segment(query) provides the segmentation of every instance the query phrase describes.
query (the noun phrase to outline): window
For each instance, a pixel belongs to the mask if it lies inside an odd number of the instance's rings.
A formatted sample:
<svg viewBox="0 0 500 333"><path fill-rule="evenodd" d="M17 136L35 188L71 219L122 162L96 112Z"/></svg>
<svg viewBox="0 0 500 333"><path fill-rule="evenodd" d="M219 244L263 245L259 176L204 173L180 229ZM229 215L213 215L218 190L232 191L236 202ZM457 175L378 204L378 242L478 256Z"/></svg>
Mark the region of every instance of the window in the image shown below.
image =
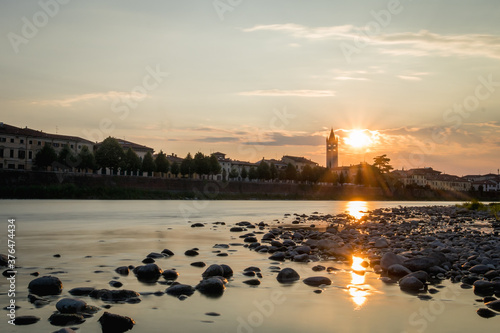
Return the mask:
<svg viewBox="0 0 500 333"><path fill-rule="evenodd" d="M14 138L11 138L10 141L12 143L14 143Z"/></svg>
<svg viewBox="0 0 500 333"><path fill-rule="evenodd" d="M18 150L18 158L21 159L25 159L26 157L26 151L24 150Z"/></svg>
<svg viewBox="0 0 500 333"><path fill-rule="evenodd" d="M39 146L41 146L42 142L40 141L38 141L37 144Z"/></svg>
<svg viewBox="0 0 500 333"><path fill-rule="evenodd" d="M81 149L83 147L80 145L78 145L78 149Z"/></svg>
<svg viewBox="0 0 500 333"><path fill-rule="evenodd" d="M19 164L18 167L19 170L24 170L24 165L23 164Z"/></svg>
<svg viewBox="0 0 500 333"><path fill-rule="evenodd" d="M6 142L6 138L5 137L1 137L0 140L0 142Z"/></svg>
<svg viewBox="0 0 500 333"><path fill-rule="evenodd" d="M28 153L28 157L31 161L33 157L33 152L31 151L29 151Z"/></svg>
<svg viewBox="0 0 500 333"><path fill-rule="evenodd" d="M56 148L60 146L60 144L58 143L54 143L52 144L54 148L55 146Z"/></svg>
<svg viewBox="0 0 500 333"><path fill-rule="evenodd" d="M29 140L29 144L32 145L33 143L33 141L31 140Z"/></svg>
<svg viewBox="0 0 500 333"><path fill-rule="evenodd" d="M73 143L72 145L71 143L70 148L73 149L74 147Z"/></svg>
<svg viewBox="0 0 500 333"><path fill-rule="evenodd" d="M4 149L2 148L0 148L0 158L3 158L4 154Z"/></svg>
<svg viewBox="0 0 500 333"><path fill-rule="evenodd" d="M10 156L9 154L10 158L14 158L14 150L12 149L10 149Z"/></svg>
<svg viewBox="0 0 500 333"><path fill-rule="evenodd" d="M20 139L20 143L23 144L24 143L24 139Z"/></svg>
<svg viewBox="0 0 500 333"><path fill-rule="evenodd" d="M8 164L7 168L10 169L15 169L15 164Z"/></svg>

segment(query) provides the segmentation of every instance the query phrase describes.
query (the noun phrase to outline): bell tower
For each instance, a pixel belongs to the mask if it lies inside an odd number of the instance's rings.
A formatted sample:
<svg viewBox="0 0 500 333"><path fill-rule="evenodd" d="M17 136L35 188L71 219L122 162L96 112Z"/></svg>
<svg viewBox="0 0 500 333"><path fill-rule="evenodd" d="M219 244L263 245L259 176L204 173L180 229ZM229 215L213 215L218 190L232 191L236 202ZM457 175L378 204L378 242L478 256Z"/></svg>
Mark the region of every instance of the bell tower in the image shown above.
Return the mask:
<svg viewBox="0 0 500 333"><path fill-rule="evenodd" d="M338 167L338 137L336 137L332 127L329 137L326 138L326 167L329 169Z"/></svg>

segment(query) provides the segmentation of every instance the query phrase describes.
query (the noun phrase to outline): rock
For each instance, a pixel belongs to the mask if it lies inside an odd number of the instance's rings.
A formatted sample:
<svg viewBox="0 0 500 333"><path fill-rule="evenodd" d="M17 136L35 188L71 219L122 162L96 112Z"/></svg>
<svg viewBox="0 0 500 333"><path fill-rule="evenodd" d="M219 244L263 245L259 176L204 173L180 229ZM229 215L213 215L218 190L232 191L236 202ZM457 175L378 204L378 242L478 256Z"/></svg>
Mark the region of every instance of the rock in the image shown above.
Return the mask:
<svg viewBox="0 0 500 333"><path fill-rule="evenodd" d="M418 258L414 258L406 260L402 265L406 267L410 270L414 272L414 271L418 271L422 270L427 271L432 267L438 265L439 265L439 260L433 257L422 257Z"/></svg>
<svg viewBox="0 0 500 333"><path fill-rule="evenodd" d="M485 308L481 308L477 310L477 314L482 317L485 318L491 318L496 316L497 314L489 309Z"/></svg>
<svg viewBox="0 0 500 333"><path fill-rule="evenodd" d="M123 283L119 281L111 280L109 283L110 286L116 288L121 288L123 285Z"/></svg>
<svg viewBox="0 0 500 333"><path fill-rule="evenodd" d="M309 260L309 255L307 254L298 254L300 255L296 255L293 257L293 261L298 262L308 262Z"/></svg>
<svg viewBox="0 0 500 333"><path fill-rule="evenodd" d="M490 271L491 269L489 266L481 264L479 264L474 266L469 269L469 272L479 274L484 274Z"/></svg>
<svg viewBox="0 0 500 333"><path fill-rule="evenodd" d="M221 264L220 266L223 270L223 274L222 276L226 278L231 278L229 277L233 276L233 271L231 267L225 264Z"/></svg>
<svg viewBox="0 0 500 333"><path fill-rule="evenodd" d="M387 271L390 277L400 278L405 276L411 273L411 271L407 268L404 266L400 264L394 264L390 266Z"/></svg>
<svg viewBox="0 0 500 333"><path fill-rule="evenodd" d="M118 273L119 275L128 276L129 274L129 268L126 266L121 266L117 268L116 267L115 272Z"/></svg>
<svg viewBox="0 0 500 333"><path fill-rule="evenodd" d="M110 302L136 302L141 299L139 299L140 294L134 291L125 289L119 290L96 289L88 295L92 298L99 299L103 301Z"/></svg>
<svg viewBox="0 0 500 333"><path fill-rule="evenodd" d="M275 239L275 235L272 233L267 233L263 235L262 240L270 240Z"/></svg>
<svg viewBox="0 0 500 333"><path fill-rule="evenodd" d="M206 226L202 223L195 223L190 226L193 228L202 227Z"/></svg>
<svg viewBox="0 0 500 333"><path fill-rule="evenodd" d="M27 288L33 293L40 296L53 295L59 295L63 288L62 282L59 278L51 276L45 276L34 279L30 282Z"/></svg>
<svg viewBox="0 0 500 333"><path fill-rule="evenodd" d="M244 269L245 272L251 271L254 272L261 272L261 269L257 267L253 266L251 266Z"/></svg>
<svg viewBox="0 0 500 333"><path fill-rule="evenodd" d="M300 276L294 269L290 268L284 268L278 273L277 278L278 282L283 283L291 283L300 279Z"/></svg>
<svg viewBox="0 0 500 333"><path fill-rule="evenodd" d="M413 292L418 292L424 289L424 285L419 279L414 276L406 276L399 280L399 285L401 290L403 291L410 292L415 293Z"/></svg>
<svg viewBox="0 0 500 333"><path fill-rule="evenodd" d="M53 332L56 333L76 333L73 329L69 328L61 328L60 330Z"/></svg>
<svg viewBox="0 0 500 333"><path fill-rule="evenodd" d="M95 288L89 287L80 287L78 288L74 288L69 291L69 295L70 294L74 296L88 296L91 292L95 290Z"/></svg>
<svg viewBox="0 0 500 333"><path fill-rule="evenodd" d="M29 294L28 297L29 302L35 305L35 307L39 308L49 304L50 302L48 299L40 297L34 294Z"/></svg>
<svg viewBox="0 0 500 333"><path fill-rule="evenodd" d="M210 277L219 276L223 276L224 274L224 270L220 265L216 264L212 264L202 273L202 277L205 279Z"/></svg>
<svg viewBox="0 0 500 333"><path fill-rule="evenodd" d="M206 263L202 262L194 262L190 264L191 266L198 267L202 268L206 266Z"/></svg>
<svg viewBox="0 0 500 333"><path fill-rule="evenodd" d="M8 265L8 256L4 254L0 254L0 266L2 266L7 267Z"/></svg>
<svg viewBox="0 0 500 333"><path fill-rule="evenodd" d="M478 280L473 283L474 290L474 294L480 296L484 297L485 296L489 296L493 295L495 291L495 287L494 283L491 282L486 280Z"/></svg>
<svg viewBox="0 0 500 333"><path fill-rule="evenodd" d="M146 281L156 281L161 275L163 271L155 264L146 264L148 265L139 266L133 269L134 274L136 275L139 280Z"/></svg>
<svg viewBox="0 0 500 333"><path fill-rule="evenodd" d="M284 252L278 251L274 253L269 257L270 260L281 261L285 261L286 255Z"/></svg>
<svg viewBox="0 0 500 333"><path fill-rule="evenodd" d="M196 256L200 254L195 250L188 250L183 253L187 256Z"/></svg>
<svg viewBox="0 0 500 333"><path fill-rule="evenodd" d="M208 312L206 313L205 314L205 315L210 316L220 316L220 314L215 312Z"/></svg>
<svg viewBox="0 0 500 333"><path fill-rule="evenodd" d="M166 270L162 272L162 276L166 279L164 280L172 280L172 281L177 279L179 275L179 273L177 271L173 270Z"/></svg>
<svg viewBox="0 0 500 333"><path fill-rule="evenodd" d="M248 285L256 286L261 284L260 280L256 279L252 279L248 280L242 282Z"/></svg>
<svg viewBox="0 0 500 333"><path fill-rule="evenodd" d="M156 261L152 258L146 258L142 260L142 263L147 264L153 263Z"/></svg>
<svg viewBox="0 0 500 333"><path fill-rule="evenodd" d="M387 239L382 237L383 238L378 238L375 242L374 247L377 248L387 248L389 245L389 243Z"/></svg>
<svg viewBox="0 0 500 333"><path fill-rule="evenodd" d="M5 277L10 278L16 275L16 272L15 271L11 269L8 269L4 271L3 270L2 275Z"/></svg>
<svg viewBox="0 0 500 333"><path fill-rule="evenodd" d="M493 301L486 303L485 304L487 307L498 312L500 312L500 300L497 300Z"/></svg>
<svg viewBox="0 0 500 333"><path fill-rule="evenodd" d="M310 286L314 286L316 287L322 285L331 285L332 281L329 278L320 276L315 276L317 277L310 277L303 280L304 283Z"/></svg>
<svg viewBox="0 0 500 333"><path fill-rule="evenodd" d="M257 238L254 236L247 236L249 237L245 237L244 240L245 243L254 243L258 242Z"/></svg>
<svg viewBox="0 0 500 333"><path fill-rule="evenodd" d="M80 323L86 322L85 321L84 317L80 314L57 313L54 313L48 319L51 324L57 326L64 326L82 324Z"/></svg>
<svg viewBox="0 0 500 333"><path fill-rule="evenodd" d="M16 316L15 320L14 322L16 326L19 325L29 325L37 323L40 319L41 318L34 316L28 315L26 316Z"/></svg>
<svg viewBox="0 0 500 333"><path fill-rule="evenodd" d="M233 227L228 231L233 232L240 232L247 231L247 229L242 227Z"/></svg>
<svg viewBox="0 0 500 333"><path fill-rule="evenodd" d="M195 289L192 286L183 284L175 284L166 289L165 293L171 296L182 296L180 295L190 296L194 293Z"/></svg>
<svg viewBox="0 0 500 333"><path fill-rule="evenodd" d="M404 258L396 254L389 252L383 255L380 261L380 265L383 270L387 272L388 268L394 264L403 264L404 260Z"/></svg>
<svg viewBox="0 0 500 333"><path fill-rule="evenodd" d="M427 272L423 271L417 271L411 273L404 277L415 277L421 281L424 285L428 280L429 282L429 275Z"/></svg>
<svg viewBox="0 0 500 333"><path fill-rule="evenodd" d="M173 256L174 254L171 250L167 249L164 249L161 253L166 256Z"/></svg>
<svg viewBox="0 0 500 333"><path fill-rule="evenodd" d="M80 313L84 312L87 306L87 303L82 300L77 299L73 298L63 298L56 303L56 308L59 312L64 313Z"/></svg>
<svg viewBox="0 0 500 333"><path fill-rule="evenodd" d="M317 265L311 268L313 269L311 270L316 271L321 271L326 270L326 267L321 265Z"/></svg>
<svg viewBox="0 0 500 333"><path fill-rule="evenodd" d="M225 289L224 282L223 284L222 280L216 277L209 277L209 278L202 280L196 287L197 290L201 293L207 296L216 297L221 296L223 293Z"/></svg>
<svg viewBox="0 0 500 333"><path fill-rule="evenodd" d="M305 254L309 255L311 251L311 248L308 246L300 246L296 248L295 247L295 251L299 254Z"/></svg>
<svg viewBox="0 0 500 333"><path fill-rule="evenodd" d="M153 252L149 253L146 257L149 258L158 259L166 257L163 254L155 252Z"/></svg>
<svg viewBox="0 0 500 333"><path fill-rule="evenodd" d="M135 324L135 322L132 318L115 314L112 314L108 312L104 312L104 314L98 320L101 325L102 331L104 333L116 333L125 332L132 329Z"/></svg>

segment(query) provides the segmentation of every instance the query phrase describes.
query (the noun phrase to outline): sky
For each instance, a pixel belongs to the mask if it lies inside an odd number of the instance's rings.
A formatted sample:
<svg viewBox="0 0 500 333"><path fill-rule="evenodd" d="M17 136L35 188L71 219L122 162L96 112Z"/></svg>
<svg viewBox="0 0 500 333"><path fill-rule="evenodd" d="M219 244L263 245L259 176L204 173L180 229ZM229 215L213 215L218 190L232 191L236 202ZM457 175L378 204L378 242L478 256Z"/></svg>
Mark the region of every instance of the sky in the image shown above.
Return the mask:
<svg viewBox="0 0 500 333"><path fill-rule="evenodd" d="M373 162L373 157L386 153L395 169L429 167L455 175L497 173L500 165L500 2L495 0L464 1L414 0L361 1L240 0L112 1L44 0L32 1L0 0L0 121L8 124L99 141L109 136L125 139L183 157L188 153L222 151L230 158L253 162L288 155L303 156L325 166L325 138L332 128L339 137L339 165ZM363 133L366 143L360 146L352 145L352 133Z"/></svg>

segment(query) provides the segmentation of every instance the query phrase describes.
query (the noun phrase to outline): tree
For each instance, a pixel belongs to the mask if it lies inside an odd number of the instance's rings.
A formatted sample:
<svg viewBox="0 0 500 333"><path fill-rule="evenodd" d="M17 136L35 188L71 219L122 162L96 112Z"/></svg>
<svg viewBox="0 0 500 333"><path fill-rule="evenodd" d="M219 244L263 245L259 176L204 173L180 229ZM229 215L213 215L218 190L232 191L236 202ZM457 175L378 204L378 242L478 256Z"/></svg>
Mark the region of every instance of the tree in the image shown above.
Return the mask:
<svg viewBox="0 0 500 333"><path fill-rule="evenodd" d="M163 173L168 173L170 165L165 153L164 154L162 150L160 150L159 154L156 156L155 163L157 171Z"/></svg>
<svg viewBox="0 0 500 333"><path fill-rule="evenodd" d="M155 171L156 167L154 160L151 153L148 151L144 157L143 159L142 166L142 171L144 171L148 173L148 175Z"/></svg>
<svg viewBox="0 0 500 333"><path fill-rule="evenodd" d="M102 142L100 146L97 150L95 154L95 158L98 165L102 168L109 168L116 172L120 166L121 166L125 158L125 154L124 151L115 138L109 137Z"/></svg>
<svg viewBox="0 0 500 333"><path fill-rule="evenodd" d="M270 166L270 171L271 179L273 179L273 180L278 178L278 170L275 164L273 163L271 163Z"/></svg>
<svg viewBox="0 0 500 333"><path fill-rule="evenodd" d="M141 169L141 161L138 155L129 147L126 153L125 154L124 164L124 168L126 171L134 173Z"/></svg>
<svg viewBox="0 0 500 333"><path fill-rule="evenodd" d="M96 163L94 155L88 148L85 144L78 155L79 165L78 163L78 168L83 170L88 171L88 169L95 169L96 167Z"/></svg>
<svg viewBox="0 0 500 333"><path fill-rule="evenodd" d="M359 167L355 176L354 183L357 185L363 185L364 183L363 171L361 167Z"/></svg>
<svg viewBox="0 0 500 333"><path fill-rule="evenodd" d="M63 168L72 168L76 166L77 162L75 156L74 156L72 151L68 145L66 143L61 150L58 155L57 160Z"/></svg>
<svg viewBox="0 0 500 333"><path fill-rule="evenodd" d="M387 158L385 153L384 155L377 156L372 159L374 159L374 163L373 166L377 167L381 173L386 173L390 172L393 168L389 163L390 162L390 158Z"/></svg>
<svg viewBox="0 0 500 333"><path fill-rule="evenodd" d="M231 179L235 179L239 177L239 173L237 169L233 168L233 170L232 168L229 174L229 178Z"/></svg>
<svg viewBox="0 0 500 333"><path fill-rule="evenodd" d="M197 174L201 176L204 175L208 175L210 172L210 167L209 158L206 158L204 154L200 152L197 152L194 157L194 170Z"/></svg>
<svg viewBox="0 0 500 333"><path fill-rule="evenodd" d="M250 181L251 181L258 178L258 173L254 166L251 166L249 172L248 176Z"/></svg>
<svg viewBox="0 0 500 333"><path fill-rule="evenodd" d="M212 154L209 159L209 166L210 174L212 175L216 175L220 173L221 171L221 166L217 158L214 154Z"/></svg>
<svg viewBox="0 0 500 333"><path fill-rule="evenodd" d="M177 162L173 162L171 166L170 171L174 176L175 177L177 178L178 174L179 174L180 170L179 164Z"/></svg>
<svg viewBox="0 0 500 333"><path fill-rule="evenodd" d="M297 176L297 171L295 167L292 163L289 163L285 171L285 178L288 180L296 180Z"/></svg>
<svg viewBox="0 0 500 333"><path fill-rule="evenodd" d="M301 179L305 181L313 181L313 171L310 165L306 164L308 165L305 165L301 173Z"/></svg>
<svg viewBox="0 0 500 333"><path fill-rule="evenodd" d="M242 167L241 173L240 175L242 179L242 180L246 180L247 176L248 178L248 173L246 168L244 167Z"/></svg>
<svg viewBox="0 0 500 333"><path fill-rule="evenodd" d="M181 173L183 177L187 175L190 178L195 171L194 162L192 157L190 153L188 153L185 159L181 162L180 169L180 173Z"/></svg>
<svg viewBox="0 0 500 333"><path fill-rule="evenodd" d="M36 167L41 168L46 170L47 168L48 167L52 165L57 159L57 155L55 151L49 143L46 143L42 149L35 155L35 158L34 163Z"/></svg>
<svg viewBox="0 0 500 333"><path fill-rule="evenodd" d="M344 172L341 171L339 176L338 179L338 183L340 183L341 187L345 182L346 184L346 180L345 177Z"/></svg>
<svg viewBox="0 0 500 333"><path fill-rule="evenodd" d="M263 159L259 164L257 168L258 179L264 180L268 180L271 179L271 173L269 165Z"/></svg>

